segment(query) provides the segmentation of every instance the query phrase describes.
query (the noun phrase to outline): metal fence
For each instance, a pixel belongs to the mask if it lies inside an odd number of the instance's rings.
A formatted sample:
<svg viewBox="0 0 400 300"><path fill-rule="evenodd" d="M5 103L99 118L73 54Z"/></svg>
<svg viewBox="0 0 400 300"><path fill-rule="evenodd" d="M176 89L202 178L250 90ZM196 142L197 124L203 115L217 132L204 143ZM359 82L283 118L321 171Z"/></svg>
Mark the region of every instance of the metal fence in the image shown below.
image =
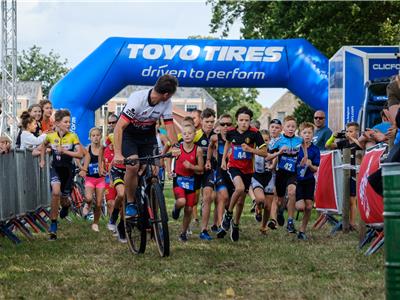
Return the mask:
<svg viewBox="0 0 400 300"><path fill-rule="evenodd" d="M0 222L36 209L42 206L48 206L51 200L49 170L49 159L46 155L46 165L42 170L39 165L39 157L33 157L29 150L14 150L8 154L0 155Z"/></svg>

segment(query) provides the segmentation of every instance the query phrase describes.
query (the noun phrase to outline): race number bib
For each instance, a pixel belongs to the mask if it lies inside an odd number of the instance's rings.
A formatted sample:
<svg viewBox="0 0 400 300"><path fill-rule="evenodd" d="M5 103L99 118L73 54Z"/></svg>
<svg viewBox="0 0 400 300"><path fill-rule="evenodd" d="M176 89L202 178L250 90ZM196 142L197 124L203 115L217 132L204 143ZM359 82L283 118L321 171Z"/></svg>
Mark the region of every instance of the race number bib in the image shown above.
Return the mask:
<svg viewBox="0 0 400 300"><path fill-rule="evenodd" d="M177 185L182 188L188 190L193 191L194 189L194 177L182 176L177 176Z"/></svg>
<svg viewBox="0 0 400 300"><path fill-rule="evenodd" d="M89 164L88 169L88 174L90 175L94 175L99 174L99 168L98 163L94 163L92 164L93 163Z"/></svg>
<svg viewBox="0 0 400 300"><path fill-rule="evenodd" d="M279 161L278 168L281 169L285 170L289 172L295 172L296 168L295 168L297 160L295 157L290 157L282 156Z"/></svg>
<svg viewBox="0 0 400 300"><path fill-rule="evenodd" d="M233 146L233 155L235 160L251 160L252 158L252 154L243 150L244 149L240 146Z"/></svg>

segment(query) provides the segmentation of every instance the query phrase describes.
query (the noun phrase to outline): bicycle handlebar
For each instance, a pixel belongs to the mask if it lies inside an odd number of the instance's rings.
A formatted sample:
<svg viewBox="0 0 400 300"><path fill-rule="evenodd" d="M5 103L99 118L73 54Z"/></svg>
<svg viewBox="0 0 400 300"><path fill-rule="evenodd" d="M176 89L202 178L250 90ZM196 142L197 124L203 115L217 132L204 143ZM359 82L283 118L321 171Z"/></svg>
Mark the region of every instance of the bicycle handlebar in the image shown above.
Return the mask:
<svg viewBox="0 0 400 300"><path fill-rule="evenodd" d="M134 165L140 162L146 162L150 164L153 164L156 159L169 158L173 157L172 156L172 154L170 151L169 153L156 155L152 156L147 156L139 158L133 159L124 159L124 164L127 165Z"/></svg>

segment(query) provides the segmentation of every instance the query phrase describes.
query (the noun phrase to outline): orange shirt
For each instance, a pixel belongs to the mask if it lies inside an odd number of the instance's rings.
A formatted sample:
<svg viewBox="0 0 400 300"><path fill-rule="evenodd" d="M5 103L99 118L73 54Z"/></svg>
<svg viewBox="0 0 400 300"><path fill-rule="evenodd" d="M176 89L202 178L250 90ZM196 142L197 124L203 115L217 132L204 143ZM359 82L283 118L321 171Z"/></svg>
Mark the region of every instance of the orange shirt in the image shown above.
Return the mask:
<svg viewBox="0 0 400 300"><path fill-rule="evenodd" d="M42 129L41 127L42 132L49 132L53 131L54 123L51 119L45 120L46 119L42 119L41 124Z"/></svg>

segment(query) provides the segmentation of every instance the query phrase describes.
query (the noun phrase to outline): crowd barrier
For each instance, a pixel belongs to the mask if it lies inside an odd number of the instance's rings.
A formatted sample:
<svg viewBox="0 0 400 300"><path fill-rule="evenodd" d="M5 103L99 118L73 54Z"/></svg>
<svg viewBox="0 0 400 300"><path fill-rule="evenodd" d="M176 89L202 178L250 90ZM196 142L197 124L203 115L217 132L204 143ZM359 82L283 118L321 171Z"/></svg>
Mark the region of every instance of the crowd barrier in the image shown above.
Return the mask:
<svg viewBox="0 0 400 300"><path fill-rule="evenodd" d="M36 210L41 207L49 206L51 199L50 188L49 159L46 155L46 166L42 169L39 165L39 157L33 157L29 150L14 150L11 152L0 156L0 221L6 221L19 216Z"/></svg>

